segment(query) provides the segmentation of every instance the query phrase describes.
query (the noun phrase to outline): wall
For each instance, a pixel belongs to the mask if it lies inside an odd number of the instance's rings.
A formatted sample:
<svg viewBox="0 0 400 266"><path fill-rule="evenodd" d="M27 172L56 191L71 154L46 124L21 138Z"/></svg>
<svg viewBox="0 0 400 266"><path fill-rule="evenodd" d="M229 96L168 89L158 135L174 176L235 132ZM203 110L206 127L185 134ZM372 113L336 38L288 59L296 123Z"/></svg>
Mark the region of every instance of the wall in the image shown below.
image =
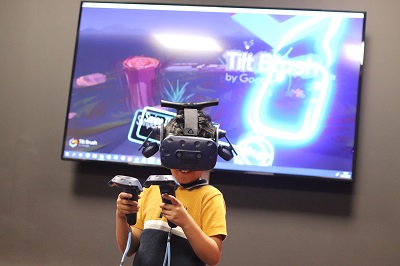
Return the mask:
<svg viewBox="0 0 400 266"><path fill-rule="evenodd" d="M107 187L106 183L115 174L126 173L142 178L162 170L134 167L100 166L96 164L84 165L60 160L60 153L80 0L1 0L0 16L0 157L0 265L118 265L121 256L116 246L114 235L114 218L116 191ZM398 265L400 258L400 177L400 143L398 136L400 129L398 107L400 76L398 70L400 37L398 33L400 1L394 0L333 1L323 0L272 0L268 1L248 0L245 5L256 6L358 10L367 10L366 57L364 72L360 127L357 179L353 185L310 181L303 183L289 179L257 178L212 174L211 180L225 195L228 211L229 236L224 243L223 257L220 265ZM192 1L192 3L209 3L225 5L239 5L245 3L237 0L215 1ZM227 184L225 177L232 178L236 185Z"/></svg>

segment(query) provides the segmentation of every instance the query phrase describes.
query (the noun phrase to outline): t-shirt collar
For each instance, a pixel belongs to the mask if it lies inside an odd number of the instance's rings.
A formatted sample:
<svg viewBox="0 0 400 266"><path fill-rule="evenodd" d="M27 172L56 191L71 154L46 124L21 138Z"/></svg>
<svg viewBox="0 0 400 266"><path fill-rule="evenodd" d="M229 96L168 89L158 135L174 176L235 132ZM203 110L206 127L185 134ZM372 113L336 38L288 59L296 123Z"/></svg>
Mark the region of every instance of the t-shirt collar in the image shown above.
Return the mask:
<svg viewBox="0 0 400 266"><path fill-rule="evenodd" d="M208 185L208 181L205 179L200 179L200 178L190 183L186 184L182 184L180 185L186 189L190 190L195 188L198 187Z"/></svg>

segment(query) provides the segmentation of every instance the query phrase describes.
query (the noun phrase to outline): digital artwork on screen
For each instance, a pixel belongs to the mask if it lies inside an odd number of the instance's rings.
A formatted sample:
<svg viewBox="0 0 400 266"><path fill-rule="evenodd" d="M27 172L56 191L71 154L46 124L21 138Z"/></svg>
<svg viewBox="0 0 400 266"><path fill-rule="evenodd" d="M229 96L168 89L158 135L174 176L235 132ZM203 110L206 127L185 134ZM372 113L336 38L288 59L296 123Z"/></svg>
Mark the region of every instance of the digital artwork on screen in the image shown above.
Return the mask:
<svg viewBox="0 0 400 266"><path fill-rule="evenodd" d="M238 154L230 161L218 160L215 169L241 172L305 176L351 180L354 173L364 40L365 12L226 7L82 2L73 66L62 155L62 159L103 161L142 165L160 165L158 154L146 159L138 149L149 134L152 127L167 123L175 115L175 110L161 107L160 100L179 102L199 102L218 99L220 104L204 109L225 132Z"/></svg>

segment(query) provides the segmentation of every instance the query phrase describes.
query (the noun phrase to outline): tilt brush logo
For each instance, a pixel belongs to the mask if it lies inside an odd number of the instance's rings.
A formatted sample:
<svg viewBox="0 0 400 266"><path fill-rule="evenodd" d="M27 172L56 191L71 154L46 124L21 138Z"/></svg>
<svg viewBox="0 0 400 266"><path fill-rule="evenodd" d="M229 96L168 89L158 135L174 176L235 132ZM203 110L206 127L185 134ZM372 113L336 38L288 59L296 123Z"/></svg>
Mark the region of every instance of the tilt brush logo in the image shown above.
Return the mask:
<svg viewBox="0 0 400 266"><path fill-rule="evenodd" d="M69 145L71 148L75 148L78 144L78 140L74 138L73 138L69 140Z"/></svg>
<svg viewBox="0 0 400 266"><path fill-rule="evenodd" d="M72 148L74 148L78 146L81 147L86 147L97 146L98 144L96 140L81 139L77 139L73 138L69 140L69 146Z"/></svg>

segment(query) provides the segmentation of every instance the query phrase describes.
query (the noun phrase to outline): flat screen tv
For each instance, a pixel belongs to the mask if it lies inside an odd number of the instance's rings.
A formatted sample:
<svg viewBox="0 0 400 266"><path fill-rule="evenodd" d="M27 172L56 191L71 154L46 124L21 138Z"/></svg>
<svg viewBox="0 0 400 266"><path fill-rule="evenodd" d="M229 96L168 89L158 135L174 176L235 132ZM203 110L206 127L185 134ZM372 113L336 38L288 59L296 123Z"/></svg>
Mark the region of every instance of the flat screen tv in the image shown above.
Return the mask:
<svg viewBox="0 0 400 266"><path fill-rule="evenodd" d="M61 159L68 160L111 162L136 165L161 166L158 154L149 158L144 157L138 149L149 134L152 127L167 123L174 115L175 110L161 107L160 100L176 102L200 102L218 99L219 105L204 109L227 135L238 154L230 162L218 158L215 170L282 176L309 177L346 180L353 180L355 167L357 130L364 47L366 12L286 9L255 7L233 7L196 5L81 2Z"/></svg>

